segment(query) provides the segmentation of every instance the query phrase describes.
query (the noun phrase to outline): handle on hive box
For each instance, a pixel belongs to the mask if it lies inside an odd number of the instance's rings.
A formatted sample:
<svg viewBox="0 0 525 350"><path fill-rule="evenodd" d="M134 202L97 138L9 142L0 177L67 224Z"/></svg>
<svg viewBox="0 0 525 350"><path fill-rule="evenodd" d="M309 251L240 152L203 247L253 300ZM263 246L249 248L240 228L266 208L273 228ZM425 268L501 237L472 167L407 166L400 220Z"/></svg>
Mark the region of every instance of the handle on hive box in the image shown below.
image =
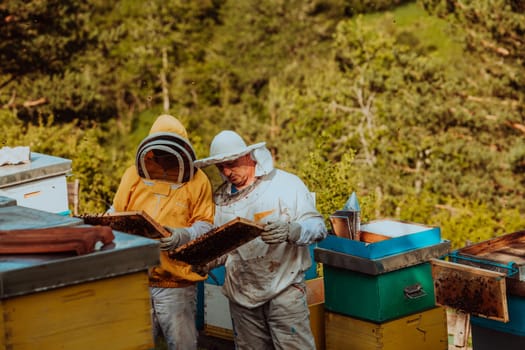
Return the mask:
<svg viewBox="0 0 525 350"><path fill-rule="evenodd" d="M417 284L406 286L404 289L404 293L407 298L411 299L415 299L423 297L427 295L427 294L419 283L415 283Z"/></svg>

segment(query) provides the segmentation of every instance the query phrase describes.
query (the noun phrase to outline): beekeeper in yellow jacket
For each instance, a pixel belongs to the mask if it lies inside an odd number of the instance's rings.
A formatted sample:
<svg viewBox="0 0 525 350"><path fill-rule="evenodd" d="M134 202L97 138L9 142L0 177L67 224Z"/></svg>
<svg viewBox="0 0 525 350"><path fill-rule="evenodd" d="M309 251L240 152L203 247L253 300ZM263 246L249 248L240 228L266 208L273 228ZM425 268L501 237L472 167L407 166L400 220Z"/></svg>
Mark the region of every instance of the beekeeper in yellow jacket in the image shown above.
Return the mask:
<svg viewBox="0 0 525 350"><path fill-rule="evenodd" d="M196 282L202 280L206 277L193 272L190 265L169 258L167 252L211 230L213 226L214 210L211 185L205 173L194 166L195 154L184 127L179 120L169 115L161 115L156 119L148 135L139 145L136 154L135 165L130 167L125 171L113 202L112 211L144 211L173 234L160 240L160 265L149 269L149 283L151 296L153 329L156 343L162 335L170 350L189 350L197 348L197 334L195 319Z"/></svg>

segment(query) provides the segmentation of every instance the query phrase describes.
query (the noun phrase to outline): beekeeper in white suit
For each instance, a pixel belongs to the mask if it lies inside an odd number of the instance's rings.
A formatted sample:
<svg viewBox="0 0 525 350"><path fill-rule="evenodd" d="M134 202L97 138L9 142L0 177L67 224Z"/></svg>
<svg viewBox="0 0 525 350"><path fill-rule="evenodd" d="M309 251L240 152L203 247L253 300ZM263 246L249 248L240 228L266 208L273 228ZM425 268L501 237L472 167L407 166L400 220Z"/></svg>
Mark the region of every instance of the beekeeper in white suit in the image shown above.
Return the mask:
<svg viewBox="0 0 525 350"><path fill-rule="evenodd" d="M312 194L301 180L293 174L274 168L272 157L264 142L248 146L237 133L227 130L216 135L211 144L209 157L195 162L197 168L215 164L225 181L214 193L215 206L215 226L219 226L238 216L265 224L262 235L219 259L213 266L225 264L226 273L223 291L229 302L234 331L234 339L238 349L316 349L310 325L305 285L305 271L312 265L308 244L324 239L327 233L323 218L316 209Z"/></svg>

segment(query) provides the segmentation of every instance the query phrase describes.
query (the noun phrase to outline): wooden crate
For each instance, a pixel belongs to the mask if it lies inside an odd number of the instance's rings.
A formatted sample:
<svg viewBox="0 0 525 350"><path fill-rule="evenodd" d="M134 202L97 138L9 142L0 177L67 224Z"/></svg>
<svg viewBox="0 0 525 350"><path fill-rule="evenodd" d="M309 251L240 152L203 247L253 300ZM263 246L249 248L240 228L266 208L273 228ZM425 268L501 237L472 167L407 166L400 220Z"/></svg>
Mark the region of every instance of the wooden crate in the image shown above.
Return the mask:
<svg viewBox="0 0 525 350"><path fill-rule="evenodd" d="M330 312L325 310L325 326L326 350L332 350L349 349L358 350L448 350L448 340L445 308L438 307L423 312L417 313L384 323L371 322Z"/></svg>
<svg viewBox="0 0 525 350"><path fill-rule="evenodd" d="M150 311L150 303L147 274L144 270L136 273L39 292L0 300L0 335L0 349L19 350L52 349L90 350L95 349L153 349L153 342Z"/></svg>

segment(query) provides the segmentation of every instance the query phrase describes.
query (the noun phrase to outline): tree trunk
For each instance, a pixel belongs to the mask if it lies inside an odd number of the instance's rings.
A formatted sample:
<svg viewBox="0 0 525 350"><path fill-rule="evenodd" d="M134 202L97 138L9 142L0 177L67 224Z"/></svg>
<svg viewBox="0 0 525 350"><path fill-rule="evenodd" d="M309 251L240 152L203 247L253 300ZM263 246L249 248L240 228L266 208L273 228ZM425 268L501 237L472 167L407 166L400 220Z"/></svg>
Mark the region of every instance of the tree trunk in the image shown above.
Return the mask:
<svg viewBox="0 0 525 350"><path fill-rule="evenodd" d="M168 64L168 58L167 49L163 47L162 52L162 68L160 73L160 77L162 89L163 103L163 108L164 112L168 112L170 108L169 94L167 78Z"/></svg>

